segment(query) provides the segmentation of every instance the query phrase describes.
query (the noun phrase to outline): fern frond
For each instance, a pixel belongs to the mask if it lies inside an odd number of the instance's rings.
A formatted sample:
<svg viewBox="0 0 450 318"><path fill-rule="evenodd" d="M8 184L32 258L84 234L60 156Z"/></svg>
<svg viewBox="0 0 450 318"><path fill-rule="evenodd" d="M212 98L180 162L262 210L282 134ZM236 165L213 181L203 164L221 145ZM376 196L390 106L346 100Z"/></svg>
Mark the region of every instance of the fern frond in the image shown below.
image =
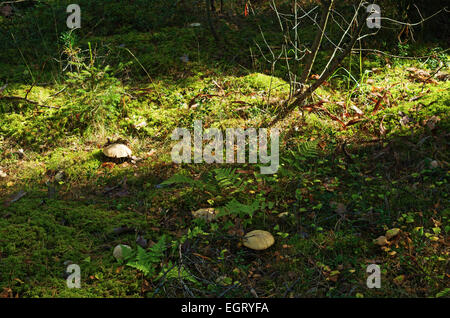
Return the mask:
<svg viewBox="0 0 450 318"><path fill-rule="evenodd" d="M188 176L181 174L175 174L167 180L161 183L163 185L182 184L184 184L195 185L197 181Z"/></svg>
<svg viewBox="0 0 450 318"><path fill-rule="evenodd" d="M137 245L137 252L135 258L127 262L126 265L137 269L144 273L144 275L148 276L152 276L155 272L155 268L161 260L164 255L164 251L166 250L165 240L165 236L163 235L156 244L147 251L143 248Z"/></svg>
<svg viewBox="0 0 450 318"><path fill-rule="evenodd" d="M241 218L250 217L252 217L255 211L256 212L260 207L260 202L257 200L253 201L253 203L249 205L240 203L240 202L233 198L233 199L224 206L221 210L223 210L219 214L219 216L226 215L235 215Z"/></svg>
<svg viewBox="0 0 450 318"><path fill-rule="evenodd" d="M220 188L234 188L238 189L242 186L243 182L243 180L234 172L236 172L236 168L217 168L219 169L214 169L214 173L215 175L214 177L218 184Z"/></svg>
<svg viewBox="0 0 450 318"><path fill-rule="evenodd" d="M300 143L297 148L297 156L301 156L308 159L316 158L317 157L319 153L318 148L318 142L319 141L316 140L312 141L308 141Z"/></svg>

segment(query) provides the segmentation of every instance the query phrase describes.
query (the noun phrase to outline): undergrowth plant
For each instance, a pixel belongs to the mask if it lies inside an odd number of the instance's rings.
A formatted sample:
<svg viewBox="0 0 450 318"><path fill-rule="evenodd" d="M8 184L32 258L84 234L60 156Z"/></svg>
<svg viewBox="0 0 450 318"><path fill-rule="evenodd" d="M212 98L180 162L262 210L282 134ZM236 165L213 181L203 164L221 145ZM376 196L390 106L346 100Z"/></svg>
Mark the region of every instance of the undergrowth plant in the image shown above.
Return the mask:
<svg viewBox="0 0 450 318"><path fill-rule="evenodd" d="M138 245L136 250L131 250L127 248L122 247L122 251L125 262L126 265L137 269L142 272L146 276L154 276L167 248L166 243L166 237L163 235L158 241L157 243L147 250Z"/></svg>

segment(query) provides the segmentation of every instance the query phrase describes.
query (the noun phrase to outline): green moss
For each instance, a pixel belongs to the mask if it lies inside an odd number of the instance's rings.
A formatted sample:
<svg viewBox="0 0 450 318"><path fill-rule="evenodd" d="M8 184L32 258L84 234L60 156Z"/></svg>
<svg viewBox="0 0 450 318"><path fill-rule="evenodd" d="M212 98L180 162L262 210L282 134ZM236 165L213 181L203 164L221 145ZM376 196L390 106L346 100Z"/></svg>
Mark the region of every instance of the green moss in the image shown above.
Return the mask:
<svg viewBox="0 0 450 318"><path fill-rule="evenodd" d="M261 176L254 165L221 166L201 165L173 165L170 155L172 130L177 127L192 128L194 120L201 119L206 128L257 127L272 116L289 91L285 65L278 63L272 77L268 75L270 66L253 51L254 70L247 70L250 60L246 54L255 38L261 43L260 33L252 30L233 31L238 25L218 23L217 30L232 45L218 57L216 44L205 27L196 28L176 27L195 17L187 14L170 26L145 28L162 17L145 17L146 10L138 12L141 19L130 19L130 7L99 25L95 36L88 35L80 42L74 42L81 50L77 57L86 64L70 73L43 71L42 78L58 79L61 83L42 86L10 83L4 93L28 98L50 107L41 107L21 101L0 103L0 167L8 176L0 179L0 292L8 288L21 297L151 297L161 283L158 296L182 296L178 279L168 280L146 277L134 269L122 266L112 256L113 247L120 243L136 246L136 233L116 235L113 230L124 225L136 228L147 240L156 242L162 234L170 236L168 249L161 262L161 268L179 261L178 244L182 244L184 270L204 280L191 286L200 296L221 295L225 290L229 297L251 297L250 288L257 290L261 297L283 296L295 278L300 283L290 288L293 296L353 297L357 292L370 296L432 296L443 290L446 255L443 233L448 234L449 224L444 207L448 205L447 145L440 140L448 129L449 83L423 84L409 79L406 68L411 66L436 70L437 58L421 63L368 56L363 58L362 74L356 56L346 59L329 83L321 86L306 103L314 105L321 99L330 113L346 123L356 116L351 106L356 106L364 112L361 121L345 129L329 113L320 108L294 112L284 125L280 151L282 165L275 176ZM106 161L100 149L107 137L128 139L135 155L144 159L136 164L101 165ZM270 249L256 254L239 245L240 225L245 230L252 228L266 229L275 234L276 244ZM15 50L8 48L0 53L9 64L1 64L7 71L1 78L22 82L29 81L30 74ZM223 207L236 200L240 209L210 224L192 219L190 211L202 207ZM386 276L382 293L366 290L366 262L381 259ZM372 240L394 226L402 229L402 240L391 246L398 256L393 256L373 245ZM82 289L68 289L63 274L68 260L81 266ZM26 60L34 72L44 61L32 56L42 44L24 48ZM190 176L195 182L161 186L162 182L178 172ZM319 72L331 52L325 46L318 55L313 73ZM283 39L268 25L264 25L269 43L280 44ZM393 278L406 272L411 274L406 287L393 286ZM436 130L431 131L422 123L433 116L441 117ZM333 209L331 201L344 202L347 210L343 217ZM386 89L388 93L378 112L372 115L377 98ZM410 125L400 125L399 110L413 119ZM313 41L312 29L302 28L300 38ZM28 192L19 200L5 205L20 189ZM241 282L229 291L218 282ZM422 267L419 275L410 258L411 252ZM116 3L104 9L105 13L115 11L122 6ZM112 36L111 23L123 26ZM44 57L60 55L55 51L45 51ZM298 146L309 140L312 150ZM382 119L387 135L379 134ZM382 140L369 146L363 140ZM54 180L59 171L65 172L61 179ZM438 167L430 168L431 160L438 162ZM146 158L153 147L158 153ZM406 237L413 241L413 248L408 247ZM346 154L343 150L342 141L347 140ZM190 57L187 63L179 58L184 55ZM247 208L256 202L259 209ZM287 211L287 218L277 217Z"/></svg>
<svg viewBox="0 0 450 318"><path fill-rule="evenodd" d="M259 73L255 73L236 79L236 82L244 92L263 91L269 91L269 88L272 87L273 92L283 93L289 92L289 85L282 79L264 74Z"/></svg>
<svg viewBox="0 0 450 318"><path fill-rule="evenodd" d="M133 276L132 271L126 269L119 275L115 274L116 263L112 256L112 249L117 242L134 245L133 235L127 235L121 238L111 235L113 229L124 225L141 227L147 224L140 214L110 210L103 205L81 205L77 202L47 200L43 204L41 199L30 199L24 198L11 207L4 209L3 215L10 213L12 217L0 219L0 252L2 256L0 260L1 271L0 276L0 287L15 286L14 290L23 296L34 297L32 296L48 297L55 293L60 297L112 297L137 295L139 291L138 284L124 284L122 280ZM66 287L63 275L65 267L63 263L68 260L81 266L83 288L80 290L70 290ZM94 279L89 278L94 275Z"/></svg>

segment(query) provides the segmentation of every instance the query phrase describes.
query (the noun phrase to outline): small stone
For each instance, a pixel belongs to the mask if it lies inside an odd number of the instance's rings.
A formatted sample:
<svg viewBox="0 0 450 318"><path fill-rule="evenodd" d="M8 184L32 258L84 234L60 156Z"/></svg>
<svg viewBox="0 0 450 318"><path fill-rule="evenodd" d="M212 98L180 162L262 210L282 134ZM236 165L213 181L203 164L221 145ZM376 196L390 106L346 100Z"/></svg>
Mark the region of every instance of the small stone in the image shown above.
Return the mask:
<svg viewBox="0 0 450 318"><path fill-rule="evenodd" d="M123 249L125 249L125 248L131 251L131 247L127 245L121 244L119 244L114 248L113 255L116 259L116 260L120 260L124 259L123 253Z"/></svg>
<svg viewBox="0 0 450 318"><path fill-rule="evenodd" d="M439 167L439 162L435 160L434 160L430 162L430 167L433 169L435 169Z"/></svg>
<svg viewBox="0 0 450 318"><path fill-rule="evenodd" d="M148 241L140 235L139 235L136 240L136 244L142 247L142 248L146 248L148 243Z"/></svg>

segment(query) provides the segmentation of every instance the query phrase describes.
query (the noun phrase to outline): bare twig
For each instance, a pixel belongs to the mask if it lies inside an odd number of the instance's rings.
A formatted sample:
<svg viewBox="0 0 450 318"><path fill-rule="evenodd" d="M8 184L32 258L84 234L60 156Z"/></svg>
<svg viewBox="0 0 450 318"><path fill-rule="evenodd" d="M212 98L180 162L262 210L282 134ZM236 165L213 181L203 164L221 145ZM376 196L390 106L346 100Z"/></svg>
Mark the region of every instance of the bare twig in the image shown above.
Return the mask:
<svg viewBox="0 0 450 318"><path fill-rule="evenodd" d="M34 81L29 89L28 89L24 98L27 99L28 95L31 91L35 85L35 83Z"/></svg>
<svg viewBox="0 0 450 318"><path fill-rule="evenodd" d="M365 24L360 22L358 28L353 36L350 42L340 56L334 59L330 66L325 70L317 81L305 90L298 93L294 95L295 100L289 105L289 101L284 104L281 110L274 119L270 122L269 126L272 126L280 120L286 117L295 107L299 105L319 87L336 69L344 59L351 52L352 48L356 42ZM363 20L364 22L370 14L366 14Z"/></svg>
<svg viewBox="0 0 450 318"><path fill-rule="evenodd" d="M383 51L374 49L352 49L352 52L356 52L354 53L361 52L367 52L375 54L380 54L394 58L405 59L417 60L422 59L433 57L436 55L434 54L423 56L416 56L418 57L412 56L403 56L393 55ZM444 53L450 50L450 49L446 49L441 52Z"/></svg>
<svg viewBox="0 0 450 318"><path fill-rule="evenodd" d="M334 3L334 0L330 0L324 5L322 9L322 15L318 32L316 34L313 44L311 48L311 53L307 55L306 67L304 69L300 78L300 82L302 86L301 89L303 90L304 86L303 86L306 82L310 74L311 70L313 66L318 52L321 45L322 41L328 22L329 17L332 7Z"/></svg>
<svg viewBox="0 0 450 318"><path fill-rule="evenodd" d="M17 96L0 96L0 99L15 101L23 101L31 104L36 105L40 107L56 109L58 109L61 107L58 107L46 105L39 104L39 103L35 101L29 100L25 98Z"/></svg>

